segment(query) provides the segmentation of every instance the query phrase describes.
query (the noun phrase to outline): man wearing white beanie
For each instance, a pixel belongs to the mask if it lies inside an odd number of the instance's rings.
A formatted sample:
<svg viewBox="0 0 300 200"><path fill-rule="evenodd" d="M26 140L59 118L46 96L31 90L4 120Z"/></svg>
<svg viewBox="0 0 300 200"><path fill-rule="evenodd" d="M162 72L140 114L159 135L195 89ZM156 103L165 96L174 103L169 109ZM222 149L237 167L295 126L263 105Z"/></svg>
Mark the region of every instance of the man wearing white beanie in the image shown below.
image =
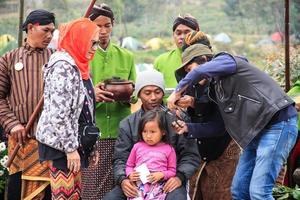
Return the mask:
<svg viewBox="0 0 300 200"><path fill-rule="evenodd" d="M125 168L128 157L133 146L138 140L138 125L142 115L147 111L161 107L165 91L164 79L162 74L155 70L149 70L139 73L137 76L135 86L135 95L141 99L142 104L140 109L121 121L119 127L119 132L115 147L113 162L113 168L116 185L113 190L105 195L104 200L125 200L129 197L136 197L138 194L137 186L126 177ZM187 140L184 136L176 134L171 123L175 120L173 115L166 115L168 124L167 128L170 138L170 142L176 151L177 158L177 169L176 176L169 179L164 186L164 190L167 194L166 200L183 200L187 199L187 191L185 186L187 181L194 173L198 167L200 162L200 158L195 140Z"/></svg>
<svg viewBox="0 0 300 200"><path fill-rule="evenodd" d="M150 85L159 87L162 91L164 93L165 93L165 89L164 80L163 74L154 69L150 69L139 73L137 77L136 78L135 89L134 93L137 97L142 88Z"/></svg>

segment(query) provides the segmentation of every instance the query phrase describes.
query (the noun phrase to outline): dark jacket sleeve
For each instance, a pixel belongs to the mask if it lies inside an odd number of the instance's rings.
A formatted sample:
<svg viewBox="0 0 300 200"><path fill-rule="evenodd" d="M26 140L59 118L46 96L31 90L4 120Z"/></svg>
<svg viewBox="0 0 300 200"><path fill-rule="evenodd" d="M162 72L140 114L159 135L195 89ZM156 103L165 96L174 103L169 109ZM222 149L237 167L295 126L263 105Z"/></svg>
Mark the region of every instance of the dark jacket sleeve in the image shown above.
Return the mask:
<svg viewBox="0 0 300 200"><path fill-rule="evenodd" d="M217 110L211 110L212 114L211 115L206 117L207 121L203 122L195 123L186 123L188 128L187 138L207 138L214 137L223 136L226 130L225 127L224 122L219 112L217 107L214 108Z"/></svg>
<svg viewBox="0 0 300 200"><path fill-rule="evenodd" d="M215 77L226 76L235 73L237 68L235 59L230 55L226 53L222 53L218 56L213 58L212 60L201 65L190 72L180 81L175 90L177 92L179 91L187 85L189 85L188 86L197 84L200 80L205 79L207 79Z"/></svg>
<svg viewBox="0 0 300 200"><path fill-rule="evenodd" d="M178 140L176 145L176 149L178 157L177 166L177 171L176 176L180 178L182 182L186 182L195 172L198 168L200 164L200 156L196 142L194 139L188 139L183 136L184 135L179 135L181 136L178 136Z"/></svg>
<svg viewBox="0 0 300 200"><path fill-rule="evenodd" d="M130 125L129 118L126 118L120 122L119 128L118 137L115 144L113 159L113 168L114 176L116 184L121 184L121 183L126 177L126 171L125 173L127 159L128 159L131 149L132 149L135 142L131 132L132 132L131 129Z"/></svg>
<svg viewBox="0 0 300 200"><path fill-rule="evenodd" d="M187 137L190 138L208 138L222 136L226 130L222 121L207 121L209 122L199 123L187 123L188 130Z"/></svg>
<svg viewBox="0 0 300 200"><path fill-rule="evenodd" d="M174 147L176 151L177 159L177 169L176 176L180 178L183 183L185 183L195 172L198 168L200 163L200 156L197 145L196 141L193 139L188 139L183 135L178 135L175 131L171 125L171 122L175 120L171 118L173 117L168 117L167 121L168 121L169 126L168 127L168 134L169 132L171 138L171 142Z"/></svg>

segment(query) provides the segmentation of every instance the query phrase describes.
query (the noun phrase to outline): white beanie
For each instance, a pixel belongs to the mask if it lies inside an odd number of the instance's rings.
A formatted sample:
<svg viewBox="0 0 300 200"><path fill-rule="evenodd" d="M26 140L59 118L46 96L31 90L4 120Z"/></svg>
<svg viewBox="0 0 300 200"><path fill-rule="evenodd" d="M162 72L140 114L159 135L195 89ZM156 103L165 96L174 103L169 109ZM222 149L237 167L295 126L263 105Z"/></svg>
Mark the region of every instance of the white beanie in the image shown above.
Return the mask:
<svg viewBox="0 0 300 200"><path fill-rule="evenodd" d="M134 95L138 96L138 95L142 88L143 88L146 86L150 86L150 85L159 87L165 94L165 88L163 74L154 69L149 69L151 70L148 70L138 73L136 78Z"/></svg>

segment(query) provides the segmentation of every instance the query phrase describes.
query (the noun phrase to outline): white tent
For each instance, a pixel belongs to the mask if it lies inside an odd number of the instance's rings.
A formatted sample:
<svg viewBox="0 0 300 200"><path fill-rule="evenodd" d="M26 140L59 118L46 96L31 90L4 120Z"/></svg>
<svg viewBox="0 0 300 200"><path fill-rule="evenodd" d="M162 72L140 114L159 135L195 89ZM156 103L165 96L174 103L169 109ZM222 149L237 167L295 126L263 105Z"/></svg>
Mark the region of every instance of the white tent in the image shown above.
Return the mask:
<svg viewBox="0 0 300 200"><path fill-rule="evenodd" d="M226 33L221 33L217 34L214 38L214 41L223 43L228 44L226 43L231 43L232 40L231 39Z"/></svg>
<svg viewBox="0 0 300 200"><path fill-rule="evenodd" d="M136 39L132 37L126 37L122 39L122 42L121 47L126 48L130 50L138 50L139 48L143 48L143 46L141 42Z"/></svg>

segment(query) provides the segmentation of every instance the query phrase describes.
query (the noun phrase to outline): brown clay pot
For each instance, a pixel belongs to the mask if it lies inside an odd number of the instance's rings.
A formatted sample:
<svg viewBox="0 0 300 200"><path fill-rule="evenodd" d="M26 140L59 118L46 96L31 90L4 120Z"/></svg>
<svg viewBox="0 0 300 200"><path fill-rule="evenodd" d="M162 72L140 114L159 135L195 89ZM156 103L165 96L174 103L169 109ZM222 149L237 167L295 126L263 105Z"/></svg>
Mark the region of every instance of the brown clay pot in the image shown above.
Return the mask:
<svg viewBox="0 0 300 200"><path fill-rule="evenodd" d="M105 90L113 93L114 94L113 99L116 101L126 102L130 102L131 96L133 94L134 88L134 83L131 81L120 79L120 77L113 77L112 79L108 79L104 81L104 88Z"/></svg>

